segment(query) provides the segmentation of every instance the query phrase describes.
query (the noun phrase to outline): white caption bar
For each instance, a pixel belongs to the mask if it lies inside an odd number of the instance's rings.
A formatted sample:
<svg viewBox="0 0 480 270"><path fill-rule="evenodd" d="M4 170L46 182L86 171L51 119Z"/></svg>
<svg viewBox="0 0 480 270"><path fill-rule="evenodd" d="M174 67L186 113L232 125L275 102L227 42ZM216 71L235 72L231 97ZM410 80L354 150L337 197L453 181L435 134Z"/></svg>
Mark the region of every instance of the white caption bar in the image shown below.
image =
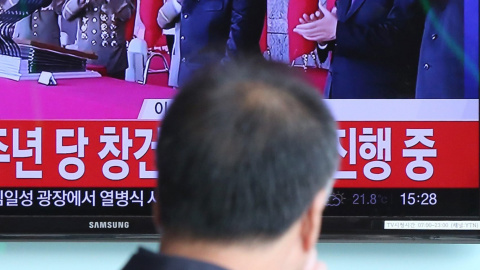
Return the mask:
<svg viewBox="0 0 480 270"><path fill-rule="evenodd" d="M393 220L389 221L385 221L384 226L384 230L458 230L473 231L480 230L480 221L440 221L442 220L434 221L400 221Z"/></svg>
<svg viewBox="0 0 480 270"><path fill-rule="evenodd" d="M362 100L345 100L327 99L326 102L332 111L334 116L337 121L479 121L479 99L419 99L397 100L376 99Z"/></svg>
<svg viewBox="0 0 480 270"><path fill-rule="evenodd" d="M143 102L138 118L138 119L149 120L163 120L164 117L169 105L173 102L173 99L145 99Z"/></svg>
<svg viewBox="0 0 480 270"><path fill-rule="evenodd" d="M467 99L444 99L414 100L416 99L404 100L339 100L326 100L326 102L332 111L337 121L479 121L479 100ZM162 120L169 105L174 100L170 99L144 99L138 118L138 119L151 120Z"/></svg>

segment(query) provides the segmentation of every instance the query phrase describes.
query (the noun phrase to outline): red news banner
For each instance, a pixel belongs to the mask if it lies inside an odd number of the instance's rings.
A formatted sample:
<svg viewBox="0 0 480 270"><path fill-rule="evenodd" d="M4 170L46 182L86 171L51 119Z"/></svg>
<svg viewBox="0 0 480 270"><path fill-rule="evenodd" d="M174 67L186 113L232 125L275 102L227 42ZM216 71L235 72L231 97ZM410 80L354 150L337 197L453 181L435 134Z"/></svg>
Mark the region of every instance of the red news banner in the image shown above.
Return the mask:
<svg viewBox="0 0 480 270"><path fill-rule="evenodd" d="M0 171L2 175L0 179L0 187L62 187L83 188L106 187L154 187L156 176L154 160L154 152L158 131L158 121L133 121L4 121L0 123Z"/></svg>
<svg viewBox="0 0 480 270"><path fill-rule="evenodd" d="M341 164L340 169L336 174L336 187L403 188L479 188L479 122L341 122L339 131Z"/></svg>
<svg viewBox="0 0 480 270"><path fill-rule="evenodd" d="M336 118L340 120L338 132L339 142L338 148L342 166L336 174L337 188L479 188L479 138L478 101L458 101L448 112L434 113L443 101L404 101L409 103L386 101L327 101ZM119 188L150 188L155 186L156 175L154 160L154 151L158 134L158 121L150 120L103 121L97 120L82 121L54 120L38 121L32 120L12 121L0 121L0 187L63 188L96 188L100 187ZM409 113L397 110L409 104Z"/></svg>

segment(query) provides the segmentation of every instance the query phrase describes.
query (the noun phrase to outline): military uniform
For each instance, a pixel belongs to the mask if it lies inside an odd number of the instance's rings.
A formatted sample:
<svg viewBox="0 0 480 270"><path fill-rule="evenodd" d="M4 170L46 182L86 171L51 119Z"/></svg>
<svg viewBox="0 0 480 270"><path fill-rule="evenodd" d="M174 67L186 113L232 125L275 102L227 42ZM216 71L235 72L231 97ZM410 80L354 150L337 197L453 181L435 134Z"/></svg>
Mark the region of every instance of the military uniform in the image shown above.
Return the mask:
<svg viewBox="0 0 480 270"><path fill-rule="evenodd" d="M0 0L0 14L1 14L6 10L13 6L14 5L15 5L18 0Z"/></svg>
<svg viewBox="0 0 480 270"><path fill-rule="evenodd" d="M78 50L93 52L98 56L98 60L89 60L89 63L97 65L105 66L109 75L115 77L124 72L128 66L127 57L127 50L125 38L125 28L126 22L135 12L135 0L112 0L108 1L102 0L67 0L64 5L62 13L64 18L70 21L78 19L77 42Z"/></svg>
<svg viewBox="0 0 480 270"><path fill-rule="evenodd" d="M54 0L49 6L36 11L32 14L16 23L13 37L27 40L31 40L40 42L60 46L60 28L58 22L59 14L60 16L63 3L63 0Z"/></svg>

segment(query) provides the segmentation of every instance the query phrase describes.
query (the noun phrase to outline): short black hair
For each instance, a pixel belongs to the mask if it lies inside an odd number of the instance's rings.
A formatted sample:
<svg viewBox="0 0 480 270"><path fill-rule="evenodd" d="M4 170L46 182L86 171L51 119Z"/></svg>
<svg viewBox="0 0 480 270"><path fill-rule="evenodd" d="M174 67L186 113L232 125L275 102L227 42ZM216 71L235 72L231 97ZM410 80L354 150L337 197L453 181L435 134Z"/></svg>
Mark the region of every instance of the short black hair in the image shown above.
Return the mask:
<svg viewBox="0 0 480 270"><path fill-rule="evenodd" d="M303 80L294 75L291 69L279 64L263 62L232 63L203 71L183 87L170 107L162 124L160 138L157 146L158 192L161 224L165 234L189 238L220 241L267 240L276 238L286 231L308 207L316 193L326 186L331 179L336 168L338 158L336 124L317 91Z"/></svg>

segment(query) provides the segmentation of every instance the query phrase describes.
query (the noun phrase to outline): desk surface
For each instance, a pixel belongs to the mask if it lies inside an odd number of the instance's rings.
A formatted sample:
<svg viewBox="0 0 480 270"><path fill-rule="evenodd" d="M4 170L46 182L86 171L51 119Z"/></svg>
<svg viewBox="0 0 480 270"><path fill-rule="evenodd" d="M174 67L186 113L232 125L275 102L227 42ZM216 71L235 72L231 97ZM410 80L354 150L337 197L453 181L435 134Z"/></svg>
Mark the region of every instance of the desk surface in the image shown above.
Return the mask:
<svg viewBox="0 0 480 270"><path fill-rule="evenodd" d="M0 120L87 120L110 119L114 120L123 119L137 119L144 99L165 99L172 98L176 91L171 88L151 85L143 85L105 77L100 78L78 79L64 79L58 80L58 86L46 86L33 81L16 81L0 78Z"/></svg>

